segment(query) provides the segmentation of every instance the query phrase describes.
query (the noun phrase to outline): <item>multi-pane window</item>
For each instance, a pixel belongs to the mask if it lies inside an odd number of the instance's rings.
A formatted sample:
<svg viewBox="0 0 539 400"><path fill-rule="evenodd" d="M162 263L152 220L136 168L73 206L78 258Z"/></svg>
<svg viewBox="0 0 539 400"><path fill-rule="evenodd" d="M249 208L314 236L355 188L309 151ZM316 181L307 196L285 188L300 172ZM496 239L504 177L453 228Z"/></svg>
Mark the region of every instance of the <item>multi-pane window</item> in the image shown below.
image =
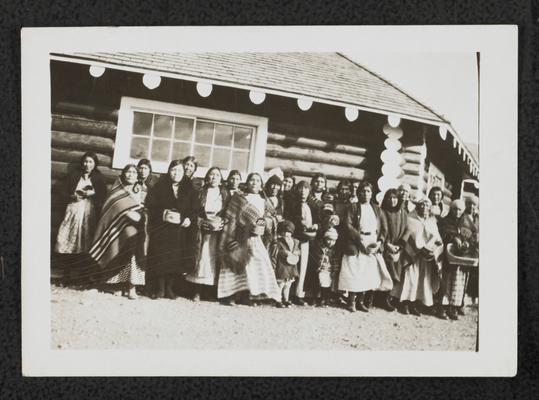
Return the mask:
<svg viewBox="0 0 539 400"><path fill-rule="evenodd" d="M169 162L174 159L180 159L193 154L201 167L216 166L224 170L236 169L243 171L247 171L249 163L249 157L253 134L253 127L232 124L196 118L166 115L135 111L133 117L132 136L130 150L130 157L134 159L148 158L152 161L163 162Z"/></svg>
<svg viewBox="0 0 539 400"><path fill-rule="evenodd" d="M115 152L114 166L120 168L122 163L132 162L145 158L151 160L155 172L165 172L170 160L181 159L189 155L194 155L198 161L199 169L197 175L202 176L210 166L217 166L224 172L235 169L244 173L253 169L257 164L263 166L263 160L255 160L257 137L261 122L265 122L264 118L248 116L185 106L167 104L166 110L153 110L146 107L138 107L131 103L157 103L138 99L129 99L129 108L122 106L118 130L118 135ZM263 126L267 128L267 122Z"/></svg>

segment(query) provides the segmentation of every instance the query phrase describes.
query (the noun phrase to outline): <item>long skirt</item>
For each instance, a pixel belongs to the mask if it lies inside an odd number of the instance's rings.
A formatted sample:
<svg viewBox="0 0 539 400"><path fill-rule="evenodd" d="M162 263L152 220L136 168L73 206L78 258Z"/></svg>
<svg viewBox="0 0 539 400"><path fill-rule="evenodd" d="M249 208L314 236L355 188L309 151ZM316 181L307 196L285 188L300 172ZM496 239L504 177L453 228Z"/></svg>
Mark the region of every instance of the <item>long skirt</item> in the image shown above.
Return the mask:
<svg viewBox="0 0 539 400"><path fill-rule="evenodd" d="M117 274L110 278L105 282L108 284L114 284L127 283L131 285L145 285L145 272L141 268L138 263L135 255L132 255L128 262Z"/></svg>
<svg viewBox="0 0 539 400"><path fill-rule="evenodd" d="M197 262L195 269L192 273L186 276L186 280L192 283L211 286L216 285L216 263L217 265L216 257L218 250L219 231L214 233L203 234L200 254L200 258Z"/></svg>
<svg viewBox="0 0 539 400"><path fill-rule="evenodd" d="M392 290L393 285L392 280L381 254L368 255L360 252L356 255L343 255L342 264L339 276L338 290L354 292L362 292L371 290L384 291Z"/></svg>
<svg viewBox="0 0 539 400"><path fill-rule="evenodd" d="M468 268L454 265L445 265L444 267L442 284L443 296L443 304L454 306L462 306L463 304L465 293L467 282L468 284L469 273Z"/></svg>
<svg viewBox="0 0 539 400"><path fill-rule="evenodd" d="M440 286L439 276L436 270L436 266L431 262L418 258L414 263L404 268L400 283L392 290L391 295L401 301L419 301L426 306L432 306L434 302L434 297Z"/></svg>
<svg viewBox="0 0 539 400"><path fill-rule="evenodd" d="M95 226L94 205L91 199L83 199L79 201L69 203L65 212L64 218L59 228L55 250L57 253L66 254L73 254L84 253L88 251L92 243Z"/></svg>
<svg viewBox="0 0 539 400"><path fill-rule="evenodd" d="M299 298L304 298L305 294L304 287L307 270L308 264L309 250L310 242L304 242L299 244L300 251L299 274L299 276L296 282L295 296Z"/></svg>
<svg viewBox="0 0 539 400"><path fill-rule="evenodd" d="M250 258L243 273L236 273L227 267L221 268L218 280L218 298L225 298L242 291L249 291L251 296L258 296L263 295L267 298L271 298L280 301L281 299L281 292L278 286L271 262L267 251L260 237L256 236L248 239L247 245L251 254Z"/></svg>

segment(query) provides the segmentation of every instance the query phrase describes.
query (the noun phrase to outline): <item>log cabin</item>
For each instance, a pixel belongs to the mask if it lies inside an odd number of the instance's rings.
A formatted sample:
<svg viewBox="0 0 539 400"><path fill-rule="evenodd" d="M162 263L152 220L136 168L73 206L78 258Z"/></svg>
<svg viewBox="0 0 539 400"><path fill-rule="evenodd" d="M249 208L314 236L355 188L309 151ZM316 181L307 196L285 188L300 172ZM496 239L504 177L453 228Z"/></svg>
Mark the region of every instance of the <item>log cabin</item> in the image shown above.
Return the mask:
<svg viewBox="0 0 539 400"><path fill-rule="evenodd" d="M406 181L414 191L426 193L434 184L443 187L446 201L458 197L462 179L478 179L478 161L451 126L450 122L385 79L342 54L331 53L84 53L50 54L51 90L51 144L52 182L51 239L55 238L63 211L56 199L61 181L85 151L97 152L101 170L110 185L125 164L147 158L152 161L154 172L164 173L170 160L194 155L200 164L195 176L202 177L210 166L220 166L225 177L230 169L237 169L245 173L253 171L265 172L277 168L307 180L319 171L327 175L329 187L334 187L340 179L369 180L377 189L377 200L389 188Z"/></svg>

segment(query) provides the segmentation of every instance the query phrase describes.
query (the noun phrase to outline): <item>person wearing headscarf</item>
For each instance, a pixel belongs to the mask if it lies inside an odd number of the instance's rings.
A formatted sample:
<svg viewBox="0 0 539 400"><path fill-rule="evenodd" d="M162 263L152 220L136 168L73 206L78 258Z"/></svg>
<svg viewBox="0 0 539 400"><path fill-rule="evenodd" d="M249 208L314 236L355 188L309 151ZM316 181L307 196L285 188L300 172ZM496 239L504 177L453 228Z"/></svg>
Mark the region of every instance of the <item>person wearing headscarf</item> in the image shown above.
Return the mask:
<svg viewBox="0 0 539 400"><path fill-rule="evenodd" d="M81 157L78 169L68 175L66 180L64 194L67 203L63 219L59 228L55 247L55 251L60 254L79 255L88 251L92 243L97 221L106 192L106 186L103 177L98 168L98 159L96 153L88 152Z"/></svg>
<svg viewBox="0 0 539 400"><path fill-rule="evenodd" d="M338 289L348 292L348 311L356 312L356 308L367 313L372 302L373 291L390 291L393 286L392 280L382 255L382 249L387 233L387 223L384 215L378 206L373 201L373 188L371 184L365 181L360 184L357 193L358 203L350 204L346 212L344 221L345 227L346 245L339 276Z"/></svg>
<svg viewBox="0 0 539 400"><path fill-rule="evenodd" d="M394 292L400 302L400 312L404 314L412 314L420 317L422 307L432 307L434 303L434 297L440 286L440 276L443 248L443 243L438 230L436 219L430 213L431 202L426 196L418 196L416 205L416 209L408 215L406 231L403 240L405 244L403 248L403 261L402 266L404 270L398 287Z"/></svg>
<svg viewBox="0 0 539 400"><path fill-rule="evenodd" d="M465 209L465 203L461 200L454 200L451 205L449 214L439 224L441 236L446 246L446 253L449 252L449 246L452 245L455 252L457 252L461 255L473 255L473 247L475 239L474 234L467 226L466 216L464 215ZM447 303L447 314L449 318L454 320L458 319L457 309L463 306L466 286L469 275L469 269L464 266L451 264L446 258L443 268L442 290L443 303ZM445 320L445 313L442 305L440 305L437 311L437 316Z"/></svg>
<svg viewBox="0 0 539 400"><path fill-rule="evenodd" d="M130 299L137 299L136 286L143 286L145 282L145 273L146 257L148 242L147 215L144 205L146 194L146 187L138 181L138 168L133 164L128 164L123 168L118 183L113 186L104 202L100 218L95 233L95 238L88 255L98 264L99 268L95 273L94 277L100 277L100 280L108 285L121 286L123 294Z"/></svg>
<svg viewBox="0 0 539 400"><path fill-rule="evenodd" d="M392 303L392 298L396 300L398 296L397 292L402 275L403 270L402 265L403 261L402 258L403 239L405 234L407 223L407 213L401 206L401 201L397 189L388 189L384 195L381 207L387 221L388 228L383 253L385 262L393 281L393 288L391 292L387 292L384 302L385 307L388 311L392 311L396 308Z"/></svg>
<svg viewBox="0 0 539 400"><path fill-rule="evenodd" d="M195 216L196 193L191 180L185 175L183 162L179 160L173 160L169 165L167 174L160 179L149 193L146 204L149 211L150 233L150 244L147 273L155 285L152 295L153 298L167 297L173 300L176 296L174 286L182 283L186 274L192 272L194 266L192 237L190 227Z"/></svg>
<svg viewBox="0 0 539 400"><path fill-rule="evenodd" d="M398 188L399 198L401 203L401 207L408 213L412 212L415 208L415 206L410 197L411 195L411 186L406 183L402 183Z"/></svg>
<svg viewBox="0 0 539 400"><path fill-rule="evenodd" d="M212 297L211 290L216 288L218 275L218 265L221 259L219 254L218 245L220 237L224 224L222 216L226 207L229 197L228 191L221 187L222 177L219 167L212 167L207 172L204 181L204 187L197 193L195 209L196 215L193 225L195 230L194 241L194 254L195 268L193 272L186 276L186 280L195 285L194 294L192 299L196 302L200 300L202 292L206 292L206 297Z"/></svg>
<svg viewBox="0 0 539 400"><path fill-rule="evenodd" d="M319 224L320 216L318 212L318 208L312 203L308 202L310 191L309 184L305 181L300 181L295 186L295 192L293 197L290 197L290 201L285 203L284 218L291 221L295 227L294 237L300 242L300 252L299 275L293 286L294 291L293 302L297 305L305 305L305 281L308 267L310 242L315 239L319 228Z"/></svg>
<svg viewBox="0 0 539 400"><path fill-rule="evenodd" d="M431 215L437 218L438 223L442 219L446 217L449 211L448 207L443 201L444 196L443 191L440 186L433 186L428 193L428 197L432 203L431 211Z"/></svg>
<svg viewBox="0 0 539 400"><path fill-rule="evenodd" d="M257 173L251 173L247 178L246 192L233 194L224 213L225 224L218 248L222 255L220 271L218 281L218 298L223 300L224 304L233 305L239 296L243 296L247 304L252 304L253 299L257 300L263 298L281 301L281 292L278 286L272 264L266 247L264 243L264 238L274 238L276 225L276 215L271 203L264 194L262 177Z"/></svg>

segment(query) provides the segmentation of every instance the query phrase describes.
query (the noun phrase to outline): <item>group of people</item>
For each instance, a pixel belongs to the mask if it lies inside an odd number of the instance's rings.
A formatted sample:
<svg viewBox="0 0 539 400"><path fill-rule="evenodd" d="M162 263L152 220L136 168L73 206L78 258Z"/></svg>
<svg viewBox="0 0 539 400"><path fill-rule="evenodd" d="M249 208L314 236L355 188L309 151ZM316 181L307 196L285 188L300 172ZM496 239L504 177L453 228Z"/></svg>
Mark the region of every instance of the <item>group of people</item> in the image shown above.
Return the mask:
<svg viewBox="0 0 539 400"><path fill-rule="evenodd" d="M265 182L259 173L250 173L244 181L239 171L230 171L225 181L218 167L208 168L201 188L193 182L198 162L191 156L170 162L167 173L156 180L149 159L125 166L111 188L107 191L95 154L88 152L82 156L79 169L67 177L66 184L66 211L58 232L55 249L59 255L86 256L86 263L67 263L71 278L85 279L95 285L117 288L130 299L136 299L141 292L153 298L186 296L194 300L217 299L225 305L271 303L283 308L309 303L324 307L331 305L345 307L350 311L368 312L373 305L418 316L425 313L456 320L463 311L466 288L475 297L473 279L477 269L449 263L446 258L448 244L460 256L478 257L478 227L477 198L452 201L449 207L443 202L444 193L440 187L433 187L427 196L420 195L411 200L411 187L405 184L386 191L380 207L374 200L374 187L367 181L341 181L335 190L329 190L324 174L316 174L310 182L296 180L292 175L272 176Z"/></svg>

